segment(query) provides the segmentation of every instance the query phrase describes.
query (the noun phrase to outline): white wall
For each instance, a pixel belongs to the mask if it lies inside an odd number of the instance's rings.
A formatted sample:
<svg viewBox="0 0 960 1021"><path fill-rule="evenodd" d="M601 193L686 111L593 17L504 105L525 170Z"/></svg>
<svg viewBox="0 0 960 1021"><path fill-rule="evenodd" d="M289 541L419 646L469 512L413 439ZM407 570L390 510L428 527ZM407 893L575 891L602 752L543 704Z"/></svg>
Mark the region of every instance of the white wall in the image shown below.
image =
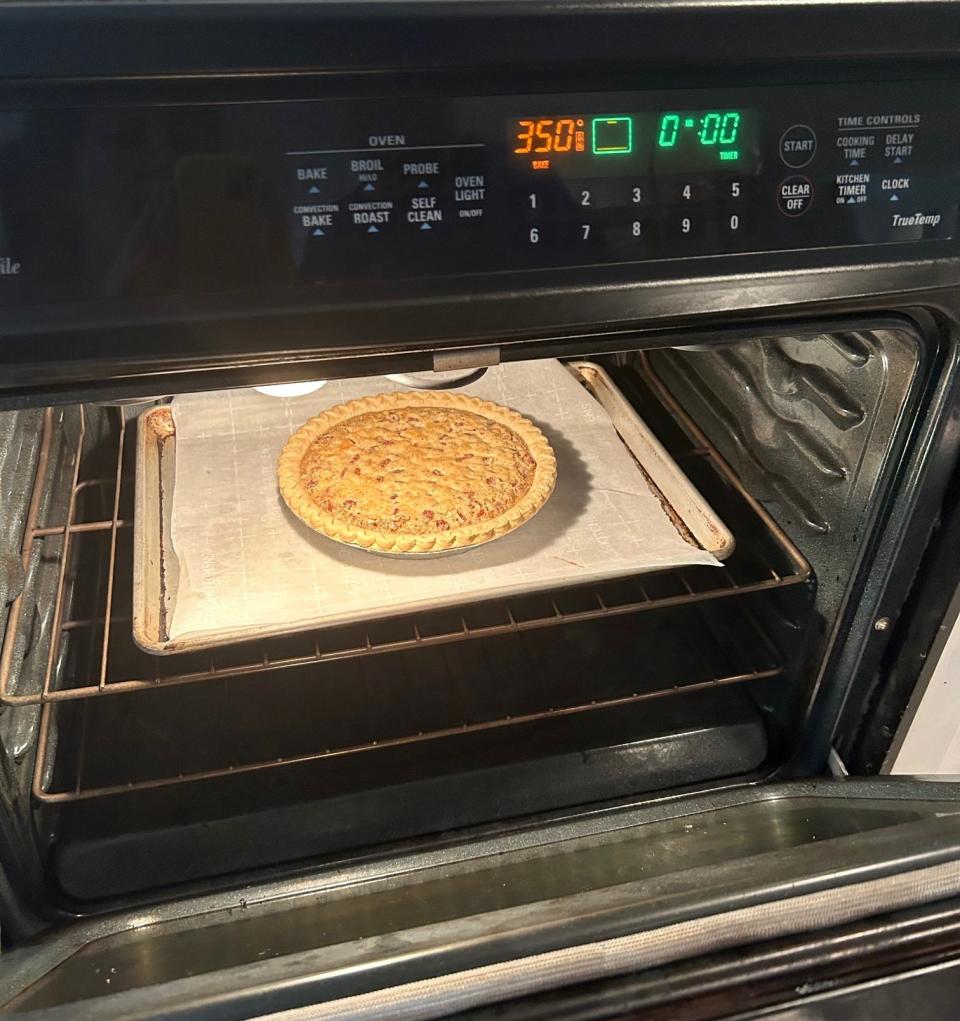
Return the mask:
<svg viewBox="0 0 960 1021"><path fill-rule="evenodd" d="M960 593L953 600L910 705L901 723L883 771L896 774L960 775L960 618Z"/></svg>

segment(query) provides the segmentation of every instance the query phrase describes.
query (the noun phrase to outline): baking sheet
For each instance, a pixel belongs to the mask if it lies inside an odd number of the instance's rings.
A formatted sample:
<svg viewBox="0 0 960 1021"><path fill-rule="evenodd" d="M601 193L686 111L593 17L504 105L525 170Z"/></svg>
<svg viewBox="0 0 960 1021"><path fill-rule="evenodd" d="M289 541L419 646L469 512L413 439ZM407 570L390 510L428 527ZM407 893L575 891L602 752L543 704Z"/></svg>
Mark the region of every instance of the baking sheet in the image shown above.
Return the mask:
<svg viewBox="0 0 960 1021"><path fill-rule="evenodd" d="M370 394L405 389L381 377L336 381L305 397L281 399L244 389L178 397L171 405L176 427L176 461L170 534L180 573L167 628L172 642L228 631L235 640L272 630L294 630L610 578L683 565L720 565L714 556L683 538L617 433L605 410L564 366L555 361L530 361L495 367L462 392L509 406L532 419L549 438L558 458L557 487L544 509L514 533L458 556L411 561L384 558L333 542L309 529L287 510L277 490L276 461L286 440L305 420L336 404Z"/></svg>

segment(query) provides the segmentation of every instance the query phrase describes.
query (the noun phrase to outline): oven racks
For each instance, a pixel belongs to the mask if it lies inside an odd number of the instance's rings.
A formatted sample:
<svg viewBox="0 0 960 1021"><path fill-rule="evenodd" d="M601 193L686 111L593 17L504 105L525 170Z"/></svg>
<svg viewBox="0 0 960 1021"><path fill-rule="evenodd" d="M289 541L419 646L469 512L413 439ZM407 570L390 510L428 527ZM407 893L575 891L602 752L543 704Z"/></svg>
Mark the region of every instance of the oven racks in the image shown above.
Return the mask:
<svg viewBox="0 0 960 1021"><path fill-rule="evenodd" d="M38 802L60 804L174 787L180 784L257 774L266 783L281 768L334 766L339 777L347 760L389 757L403 749L438 747L437 759L454 763L465 754L464 741L475 747L503 741L506 731L521 730L528 738L509 738L520 751L526 747L531 728L563 728L588 715L592 721L642 704L777 677L782 671L780 656L756 621L737 615L735 630L717 621L712 630L677 652L673 639L705 626L696 606L666 610L665 633L660 619L639 630L626 617L614 618L572 628L501 635L490 643L470 642L446 656L442 647L389 657L389 662L337 663L320 675L307 669L286 672L282 698L248 675L180 690L176 699L162 689L121 698L61 702L44 706L33 791ZM581 659L589 646L594 674L563 670L563 665Z"/></svg>
<svg viewBox="0 0 960 1021"><path fill-rule="evenodd" d="M652 689L616 691L600 697L583 697L486 718L320 748L260 761L176 771L174 775L86 786L80 768L70 787L57 787L53 767L63 749L57 712L79 702L203 683L254 681L280 685L281 676L367 657L416 652L472 640L516 636L658 610L668 612L703 603L800 586L812 579L809 565L761 506L748 493L712 447L654 380L655 401L667 411L667 425L674 430L670 452L738 536L738 548L722 568L680 568L607 583L411 616L164 657L149 656L134 645L131 632L134 454L133 425L119 408L101 412L113 418L108 450L84 408L68 451L57 450L67 439L48 410L22 548L24 570L39 558L57 576L47 644L34 652L41 669L17 672L25 644L42 643L46 629L32 620L24 592L10 605L0 661L0 705L42 705L33 794L43 802L63 802L346 755L370 749L394 747L623 706L676 694L773 677L782 669L768 641L763 655L729 658L687 677L674 677ZM56 450L71 474L66 508L53 516L47 474ZM76 725L86 734L85 710Z"/></svg>
<svg viewBox="0 0 960 1021"><path fill-rule="evenodd" d="M543 628L776 589L809 580L810 566L761 507L756 504L701 435L689 452L676 455L685 468L691 459L707 460L754 515L750 535L739 532L737 551L722 568L681 568L598 585L420 615L387 619L362 628L354 626L161 658L139 652L131 638L130 564L132 557L132 512L121 512L125 503L132 507L133 474L131 428L115 408L119 421L111 473L92 477L83 476L84 430L81 423L73 454L73 479L64 521L41 524L45 477L54 431L52 412L47 412L35 486L27 520L21 558L26 571L37 544L53 540L58 576L50 642L41 685L33 692L12 691L13 663L25 597L23 593L12 602L0 660L0 705L28 705L110 695L284 669ZM67 637L88 647L85 675L67 677L59 668ZM88 596L86 586L76 585L78 572L101 574ZM755 553L778 554L775 565ZM102 517L91 511L98 506L108 510Z"/></svg>

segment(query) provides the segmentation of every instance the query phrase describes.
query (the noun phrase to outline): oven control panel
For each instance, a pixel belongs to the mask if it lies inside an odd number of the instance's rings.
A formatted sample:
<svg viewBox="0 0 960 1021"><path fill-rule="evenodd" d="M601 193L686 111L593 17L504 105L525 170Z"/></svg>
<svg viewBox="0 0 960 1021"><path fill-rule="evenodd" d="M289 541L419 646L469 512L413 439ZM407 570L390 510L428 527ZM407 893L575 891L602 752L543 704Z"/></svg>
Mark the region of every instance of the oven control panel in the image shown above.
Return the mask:
<svg viewBox="0 0 960 1021"><path fill-rule="evenodd" d="M901 245L890 257L935 257L956 234L960 183L960 103L953 102L954 83L931 82L512 96L341 99L10 110L0 112L0 307L75 300L202 294L342 281L352 282L624 263L637 264L637 279L655 279L676 259Z"/></svg>

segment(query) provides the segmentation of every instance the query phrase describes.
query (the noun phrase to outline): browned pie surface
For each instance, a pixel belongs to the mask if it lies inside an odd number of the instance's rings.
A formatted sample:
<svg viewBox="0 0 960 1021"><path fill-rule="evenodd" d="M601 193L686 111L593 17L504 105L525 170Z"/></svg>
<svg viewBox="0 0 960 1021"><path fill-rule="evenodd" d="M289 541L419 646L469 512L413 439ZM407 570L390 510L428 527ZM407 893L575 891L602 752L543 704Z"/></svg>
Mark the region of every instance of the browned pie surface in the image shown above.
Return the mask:
<svg viewBox="0 0 960 1021"><path fill-rule="evenodd" d="M448 408L408 406L356 415L328 429L307 448L301 463L301 483L317 506L338 520L367 529L390 533L424 534L489 521L513 507L530 489L537 466L524 440L507 426L471 412Z"/></svg>

